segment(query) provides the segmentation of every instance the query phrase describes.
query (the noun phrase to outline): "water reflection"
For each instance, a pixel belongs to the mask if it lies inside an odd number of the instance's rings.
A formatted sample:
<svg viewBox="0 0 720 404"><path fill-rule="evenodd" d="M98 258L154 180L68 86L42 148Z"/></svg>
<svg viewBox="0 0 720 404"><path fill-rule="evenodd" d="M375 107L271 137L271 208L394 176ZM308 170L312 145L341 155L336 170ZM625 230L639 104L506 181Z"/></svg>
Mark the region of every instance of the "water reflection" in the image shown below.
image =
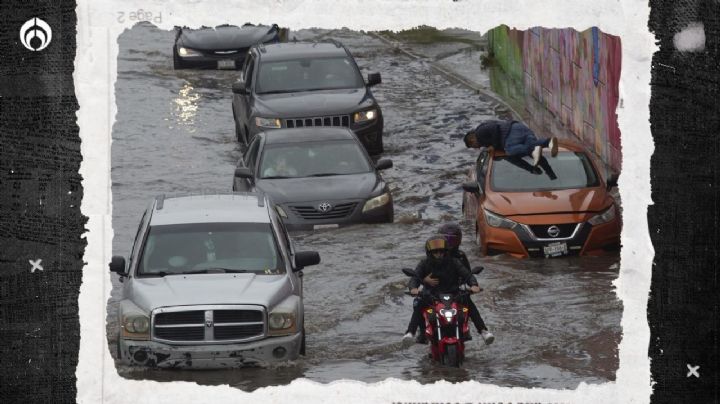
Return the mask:
<svg viewBox="0 0 720 404"><path fill-rule="evenodd" d="M178 92L178 97L173 100L175 104L175 115L177 118L177 122L182 125L187 126L190 131L195 132L193 127L197 113L198 107L198 102L201 98L199 93L195 89L189 82L185 82L182 88Z"/></svg>

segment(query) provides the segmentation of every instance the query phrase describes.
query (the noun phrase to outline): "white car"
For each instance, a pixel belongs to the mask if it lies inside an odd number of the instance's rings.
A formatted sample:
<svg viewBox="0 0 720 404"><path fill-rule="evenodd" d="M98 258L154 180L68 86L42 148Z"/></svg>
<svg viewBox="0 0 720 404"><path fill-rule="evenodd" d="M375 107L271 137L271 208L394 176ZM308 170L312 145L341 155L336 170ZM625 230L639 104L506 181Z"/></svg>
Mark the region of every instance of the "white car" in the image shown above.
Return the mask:
<svg viewBox="0 0 720 404"><path fill-rule="evenodd" d="M118 358L122 364L161 367L217 368L269 363L296 359L305 349L305 339L302 294L302 268L320 263L318 252L296 252L284 226L270 202L262 193L235 193L220 195L200 195L177 197L158 197L150 205L141 220L128 262L122 256L113 256L109 269L121 276L122 296L118 311Z"/></svg>

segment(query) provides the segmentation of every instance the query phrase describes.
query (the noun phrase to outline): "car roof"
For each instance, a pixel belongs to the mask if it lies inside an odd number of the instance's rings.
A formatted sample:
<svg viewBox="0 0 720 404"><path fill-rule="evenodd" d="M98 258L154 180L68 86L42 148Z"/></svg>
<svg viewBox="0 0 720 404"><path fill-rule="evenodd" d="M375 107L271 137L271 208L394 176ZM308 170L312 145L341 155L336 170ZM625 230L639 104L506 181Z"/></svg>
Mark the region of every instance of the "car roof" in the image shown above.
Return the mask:
<svg viewBox="0 0 720 404"><path fill-rule="evenodd" d="M279 61L313 57L321 57L344 56L348 55L345 49L340 43L326 42L288 42L286 43L277 43L258 46L260 57L263 61Z"/></svg>
<svg viewBox="0 0 720 404"><path fill-rule="evenodd" d="M301 143L311 141L336 140L352 140L356 138L352 131L346 128L340 127L309 127L305 128L276 129L265 132L261 135L265 138L265 144Z"/></svg>
<svg viewBox="0 0 720 404"><path fill-rule="evenodd" d="M587 152L586 148L580 144L572 141L566 140L558 140L558 152ZM499 157L506 156L506 153L502 150L496 150L491 154L495 157Z"/></svg>
<svg viewBox="0 0 720 404"><path fill-rule="evenodd" d="M229 193L227 194L214 194L192 195L173 197L158 197L154 206L154 211L150 222L151 226L163 225L199 223L269 223L270 219L264 194L242 193Z"/></svg>

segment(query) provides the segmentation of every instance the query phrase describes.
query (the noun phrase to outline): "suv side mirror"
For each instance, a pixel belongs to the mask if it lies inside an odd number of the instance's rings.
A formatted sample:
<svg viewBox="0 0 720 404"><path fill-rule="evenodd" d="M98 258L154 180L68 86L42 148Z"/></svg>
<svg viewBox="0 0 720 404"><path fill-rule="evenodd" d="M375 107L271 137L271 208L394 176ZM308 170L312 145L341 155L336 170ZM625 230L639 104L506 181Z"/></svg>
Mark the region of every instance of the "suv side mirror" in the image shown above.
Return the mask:
<svg viewBox="0 0 720 404"><path fill-rule="evenodd" d="M120 256L113 256L109 265L110 272L114 272L121 276L126 276L126 263L124 257Z"/></svg>
<svg viewBox="0 0 720 404"><path fill-rule="evenodd" d="M238 94L247 94L247 90L246 88L245 81L241 79L232 84L232 89L233 93Z"/></svg>
<svg viewBox="0 0 720 404"><path fill-rule="evenodd" d="M309 266L316 265L320 263L320 257L318 252L314 251L305 251L301 252L295 252L295 266L294 271L298 271L303 269L304 267Z"/></svg>
<svg viewBox="0 0 720 404"><path fill-rule="evenodd" d="M369 73L367 77L367 85L369 86L373 86L382 82L380 73Z"/></svg>
<svg viewBox="0 0 720 404"><path fill-rule="evenodd" d="M608 179L606 184L607 188L607 190L609 190L614 187L617 187L618 185L618 175L616 174L612 174Z"/></svg>
<svg viewBox="0 0 720 404"><path fill-rule="evenodd" d="M393 166L393 164L392 160L388 159L382 159L377 162L375 166L377 170L382 170L390 168L394 167Z"/></svg>
<svg viewBox="0 0 720 404"><path fill-rule="evenodd" d="M479 185L475 182L466 182L462 184L463 191L464 190L470 193L478 194L480 193L480 189Z"/></svg>
<svg viewBox="0 0 720 404"><path fill-rule="evenodd" d="M252 179L253 175L251 169L246 167L239 167L235 169L234 176L237 178L243 178Z"/></svg>

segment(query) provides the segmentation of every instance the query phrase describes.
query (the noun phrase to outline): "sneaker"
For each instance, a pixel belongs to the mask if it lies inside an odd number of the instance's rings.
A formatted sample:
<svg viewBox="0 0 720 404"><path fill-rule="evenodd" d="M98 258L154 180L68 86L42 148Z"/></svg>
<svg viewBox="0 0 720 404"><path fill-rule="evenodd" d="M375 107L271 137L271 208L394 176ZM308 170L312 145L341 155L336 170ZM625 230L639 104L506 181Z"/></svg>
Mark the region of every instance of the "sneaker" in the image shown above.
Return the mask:
<svg viewBox="0 0 720 404"><path fill-rule="evenodd" d="M413 333L409 332L405 333L402 338L402 343L404 346L408 346L412 345L413 340L415 336L414 335Z"/></svg>
<svg viewBox="0 0 720 404"><path fill-rule="evenodd" d="M539 163L541 155L541 148L540 146L536 146L532 152L531 154L533 161L533 166L537 166Z"/></svg>
<svg viewBox="0 0 720 404"><path fill-rule="evenodd" d="M427 339L425 333L426 332L420 332L415 339L415 342L419 344L425 344L427 343Z"/></svg>
<svg viewBox="0 0 720 404"><path fill-rule="evenodd" d="M549 143L549 146L551 154L552 157L556 157L558 153L558 141L556 137L552 137Z"/></svg>
<svg viewBox="0 0 720 404"><path fill-rule="evenodd" d="M481 331L481 335L486 345L489 345L493 343L495 338L493 334L490 332L486 330Z"/></svg>

